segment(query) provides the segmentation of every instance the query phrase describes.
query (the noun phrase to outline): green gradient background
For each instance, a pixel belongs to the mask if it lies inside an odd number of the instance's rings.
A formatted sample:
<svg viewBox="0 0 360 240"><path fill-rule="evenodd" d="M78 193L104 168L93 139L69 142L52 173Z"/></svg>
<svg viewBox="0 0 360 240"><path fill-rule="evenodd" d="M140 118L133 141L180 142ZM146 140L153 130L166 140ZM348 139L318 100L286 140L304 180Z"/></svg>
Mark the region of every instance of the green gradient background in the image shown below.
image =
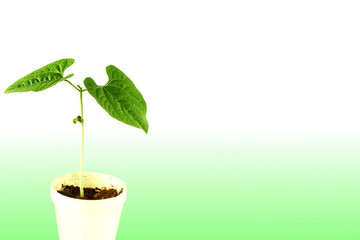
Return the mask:
<svg viewBox="0 0 360 240"><path fill-rule="evenodd" d="M128 137L126 143L118 144L125 138L121 137L115 138L110 134L102 136L87 136L86 170L107 173L122 178L128 185L129 190L128 197L123 213L117 239L167 239L196 239L293 240L323 240L339 239L343 240L360 239L360 179L359 175L360 161L360 143L358 134L262 135L233 136L229 135L185 136L149 136L139 139ZM1 137L0 156L2 167L1 184L0 239L57 239L57 232L54 211L49 195L49 184L55 177L64 173L77 171L78 163L78 142L65 137L40 136L34 138Z"/></svg>

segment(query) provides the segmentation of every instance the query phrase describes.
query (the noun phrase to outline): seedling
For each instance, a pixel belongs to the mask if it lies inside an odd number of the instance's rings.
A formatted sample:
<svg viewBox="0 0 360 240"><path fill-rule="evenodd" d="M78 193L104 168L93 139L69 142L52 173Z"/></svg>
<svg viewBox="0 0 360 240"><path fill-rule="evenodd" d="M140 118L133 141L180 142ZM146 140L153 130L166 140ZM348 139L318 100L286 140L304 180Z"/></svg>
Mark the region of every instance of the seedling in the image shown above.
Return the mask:
<svg viewBox="0 0 360 240"><path fill-rule="evenodd" d="M84 190L82 180L82 175L84 163L84 127L83 96L83 92L88 92L109 115L118 120L124 123L141 129L148 133L148 123L146 117L147 106L145 101L141 94L130 79L119 69L112 65L106 66L106 72L109 78L108 83L102 86L98 86L93 79L89 77L85 78L84 82L85 88L79 85L75 85L67 79L74 77L74 74L64 75L65 70L74 63L74 59L67 58L59 60L49 64L29 74L18 80L6 89L5 93L22 92L27 92L32 91L37 92L45 90L63 81L68 83L80 93L80 115L73 119L74 124L78 122L81 124L81 143L80 166L80 197L84 197Z"/></svg>

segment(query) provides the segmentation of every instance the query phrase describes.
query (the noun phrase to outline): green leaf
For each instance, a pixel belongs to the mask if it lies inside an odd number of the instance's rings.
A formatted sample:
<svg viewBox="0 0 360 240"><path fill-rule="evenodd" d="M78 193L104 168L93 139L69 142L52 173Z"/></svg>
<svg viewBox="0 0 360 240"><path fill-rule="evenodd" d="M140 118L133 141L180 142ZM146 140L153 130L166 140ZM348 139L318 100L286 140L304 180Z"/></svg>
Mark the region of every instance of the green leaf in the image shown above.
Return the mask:
<svg viewBox="0 0 360 240"><path fill-rule="evenodd" d="M147 133L148 131L148 123L146 117L146 109L147 111L146 103L140 92L129 78L120 70L113 65L109 65L106 70L109 79L108 83L103 86L98 86L92 78L86 78L84 81L87 91L93 96L103 109L104 108L110 116L129 125L142 129Z"/></svg>
<svg viewBox="0 0 360 240"><path fill-rule="evenodd" d="M70 66L74 63L74 59L62 59L49 64L23 77L15 82L5 90L5 93L34 91L36 92L44 90L53 86L61 81L62 81L73 76L73 74L67 75L69 76L64 77L64 71Z"/></svg>

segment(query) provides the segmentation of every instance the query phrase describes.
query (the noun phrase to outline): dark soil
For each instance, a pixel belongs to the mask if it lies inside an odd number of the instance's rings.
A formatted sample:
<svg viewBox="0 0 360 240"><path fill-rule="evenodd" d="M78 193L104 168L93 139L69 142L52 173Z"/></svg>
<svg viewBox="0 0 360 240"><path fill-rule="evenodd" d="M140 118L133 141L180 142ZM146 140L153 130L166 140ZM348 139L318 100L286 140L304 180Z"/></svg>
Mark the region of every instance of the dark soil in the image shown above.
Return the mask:
<svg viewBox="0 0 360 240"><path fill-rule="evenodd" d="M80 196L80 189L78 186L68 185L62 185L62 189L57 191L61 194L72 198L92 200L111 198L119 195L123 192L122 188L119 193L115 188L84 188L84 195L86 195L82 198Z"/></svg>

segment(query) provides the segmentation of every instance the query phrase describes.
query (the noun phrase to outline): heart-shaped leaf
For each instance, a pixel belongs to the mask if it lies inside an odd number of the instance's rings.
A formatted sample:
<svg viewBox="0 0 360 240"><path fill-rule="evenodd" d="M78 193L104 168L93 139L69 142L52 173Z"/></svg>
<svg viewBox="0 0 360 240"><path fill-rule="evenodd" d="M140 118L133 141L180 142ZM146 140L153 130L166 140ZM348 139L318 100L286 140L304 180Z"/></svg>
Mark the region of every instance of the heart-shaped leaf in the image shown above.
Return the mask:
<svg viewBox="0 0 360 240"><path fill-rule="evenodd" d="M98 86L92 78L86 78L84 81L87 91L93 96L103 109L104 108L110 116L129 125L142 129L147 133L148 131L148 123L146 117L146 102L139 91L128 77L120 70L113 65L109 65L106 70L109 79L108 83L103 86Z"/></svg>
<svg viewBox="0 0 360 240"><path fill-rule="evenodd" d="M49 64L29 74L18 80L6 89L5 93L34 91L36 92L44 90L53 86L61 81L62 81L73 76L72 74L68 76L64 77L64 71L70 66L74 63L74 59L62 59Z"/></svg>

